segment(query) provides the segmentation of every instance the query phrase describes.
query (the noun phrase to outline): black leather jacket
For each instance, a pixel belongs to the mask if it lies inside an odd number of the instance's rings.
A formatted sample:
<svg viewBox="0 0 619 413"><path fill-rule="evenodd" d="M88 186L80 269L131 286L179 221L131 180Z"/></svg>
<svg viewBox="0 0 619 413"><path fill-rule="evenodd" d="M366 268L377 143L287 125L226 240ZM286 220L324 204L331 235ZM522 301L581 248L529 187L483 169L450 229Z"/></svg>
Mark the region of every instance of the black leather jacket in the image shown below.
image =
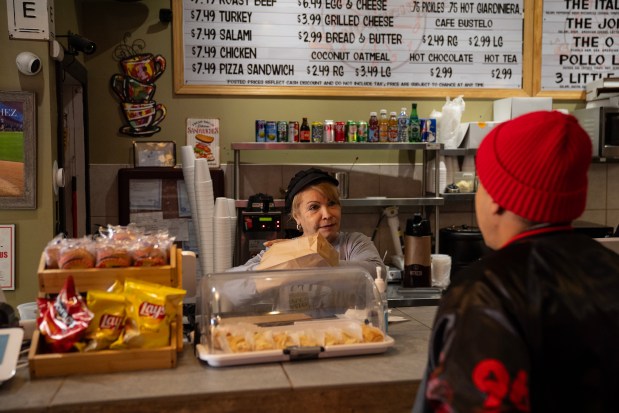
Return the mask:
<svg viewBox="0 0 619 413"><path fill-rule="evenodd" d="M451 285L440 303L432 332L427 369L417 395L413 412L522 412L619 412L619 256L589 237L566 230L555 230L542 233L531 232L465 269L455 284Z"/></svg>

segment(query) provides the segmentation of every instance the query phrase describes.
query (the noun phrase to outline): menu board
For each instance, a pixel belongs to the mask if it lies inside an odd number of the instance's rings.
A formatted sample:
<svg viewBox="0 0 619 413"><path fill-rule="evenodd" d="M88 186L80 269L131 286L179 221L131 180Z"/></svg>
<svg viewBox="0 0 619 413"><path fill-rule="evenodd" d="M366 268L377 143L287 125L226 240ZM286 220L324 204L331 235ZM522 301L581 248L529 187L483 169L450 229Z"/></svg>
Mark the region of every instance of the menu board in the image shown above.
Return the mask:
<svg viewBox="0 0 619 413"><path fill-rule="evenodd" d="M541 91L583 91L587 83L602 78L619 75L619 2L615 0L543 0L542 22Z"/></svg>
<svg viewBox="0 0 619 413"><path fill-rule="evenodd" d="M344 89L369 88L377 90L396 89L405 93L423 88L478 89L499 89L513 92L523 90L524 30L524 0L500 1L338 0L182 0L182 11L178 2L173 15L182 14L182 43L175 42L181 68L174 72L177 89L201 86L249 88L278 89L299 87Z"/></svg>

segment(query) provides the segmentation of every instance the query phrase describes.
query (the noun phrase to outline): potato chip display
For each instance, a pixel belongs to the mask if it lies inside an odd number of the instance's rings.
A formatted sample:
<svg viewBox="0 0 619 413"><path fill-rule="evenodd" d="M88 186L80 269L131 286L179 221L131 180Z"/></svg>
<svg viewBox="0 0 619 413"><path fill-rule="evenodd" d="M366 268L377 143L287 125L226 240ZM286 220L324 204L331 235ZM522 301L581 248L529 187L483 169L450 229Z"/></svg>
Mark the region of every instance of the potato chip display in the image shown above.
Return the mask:
<svg viewBox="0 0 619 413"><path fill-rule="evenodd" d="M64 286L55 299L38 298L37 302L39 310L39 316L37 319L39 330L45 338L46 343L51 351L61 353L73 350L76 343L80 341L83 337L93 316L87 307L85 302L76 290L73 277L69 275L66 280Z"/></svg>
<svg viewBox="0 0 619 413"><path fill-rule="evenodd" d="M184 290L126 278L124 286L124 293L127 305L125 328L118 340L111 345L111 349L130 348L154 348L168 346L170 341L170 324L175 319L178 307L186 293Z"/></svg>
<svg viewBox="0 0 619 413"><path fill-rule="evenodd" d="M89 351L102 350L110 347L113 342L117 340L123 330L125 318L125 296L122 294L113 293L105 291L93 290L87 292L87 306L94 316L90 323L86 333L87 344L84 351Z"/></svg>

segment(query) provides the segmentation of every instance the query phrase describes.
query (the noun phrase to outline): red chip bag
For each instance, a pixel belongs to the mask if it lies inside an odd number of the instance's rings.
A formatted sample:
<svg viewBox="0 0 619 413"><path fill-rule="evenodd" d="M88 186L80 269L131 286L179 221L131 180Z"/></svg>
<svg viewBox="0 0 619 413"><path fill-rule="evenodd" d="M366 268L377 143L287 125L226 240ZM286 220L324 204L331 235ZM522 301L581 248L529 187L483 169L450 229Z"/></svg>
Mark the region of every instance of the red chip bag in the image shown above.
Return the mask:
<svg viewBox="0 0 619 413"><path fill-rule="evenodd" d="M76 290L73 278L70 274L66 280L64 286L55 299L38 298L39 315L37 319L39 330L44 337L49 349L53 352L67 352L73 349L75 344L83 338L93 315L88 309L83 299Z"/></svg>

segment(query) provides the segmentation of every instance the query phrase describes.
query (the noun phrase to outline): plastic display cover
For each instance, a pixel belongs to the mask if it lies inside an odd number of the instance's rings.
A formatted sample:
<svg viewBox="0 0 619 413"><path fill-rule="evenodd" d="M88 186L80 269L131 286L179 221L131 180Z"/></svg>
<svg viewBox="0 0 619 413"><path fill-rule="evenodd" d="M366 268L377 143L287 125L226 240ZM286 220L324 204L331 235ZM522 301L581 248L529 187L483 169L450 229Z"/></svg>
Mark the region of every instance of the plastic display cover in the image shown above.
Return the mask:
<svg viewBox="0 0 619 413"><path fill-rule="evenodd" d="M371 276L361 267L348 266L346 267L246 272L234 272L211 274L201 279L197 301L197 313L199 333L198 357L214 366L246 364L385 352L393 343L393 339L385 335L386 327L386 304L382 300ZM249 326L267 334L269 338L278 333L284 331L298 339L299 334L308 333L316 337L321 336L316 345L305 346L296 342L288 348L257 350L242 352L225 351L217 345L216 332L231 326ZM324 340L325 331L356 331L362 329L377 328L384 336L377 342L334 343Z"/></svg>

